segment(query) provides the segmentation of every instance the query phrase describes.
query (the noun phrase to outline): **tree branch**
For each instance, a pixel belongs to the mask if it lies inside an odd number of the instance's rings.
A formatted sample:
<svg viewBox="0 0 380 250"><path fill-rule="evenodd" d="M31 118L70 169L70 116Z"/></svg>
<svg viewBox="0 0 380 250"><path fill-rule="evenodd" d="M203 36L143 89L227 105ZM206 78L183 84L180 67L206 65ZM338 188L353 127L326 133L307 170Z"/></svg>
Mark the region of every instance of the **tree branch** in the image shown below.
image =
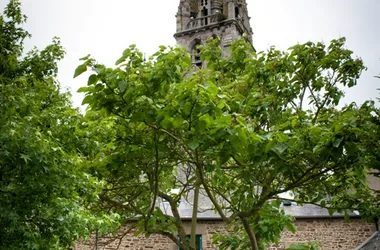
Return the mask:
<svg viewBox="0 0 380 250"><path fill-rule="evenodd" d="M216 200L214 196L211 192L209 188L208 184L204 176L204 171L202 166L197 166L199 173L200 180L209 198L213 204L224 222L229 222L229 220L226 216L222 210L222 209L219 204Z"/></svg>

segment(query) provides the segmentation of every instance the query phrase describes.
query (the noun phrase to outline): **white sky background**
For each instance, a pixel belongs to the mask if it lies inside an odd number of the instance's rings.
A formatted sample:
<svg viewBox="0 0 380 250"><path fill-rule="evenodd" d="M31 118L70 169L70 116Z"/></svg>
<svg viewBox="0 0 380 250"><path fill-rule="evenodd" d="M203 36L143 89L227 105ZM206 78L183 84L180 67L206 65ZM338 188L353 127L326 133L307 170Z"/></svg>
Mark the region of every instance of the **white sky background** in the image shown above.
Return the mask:
<svg viewBox="0 0 380 250"><path fill-rule="evenodd" d="M59 65L59 80L64 87L68 87L72 90L74 105L79 106L83 97L75 92L80 87L86 85L87 78L83 76L76 79L72 79L75 68L80 64L79 58L90 54L100 63L113 66L125 48L132 44L136 44L139 49L148 55L152 54L157 50L159 45L175 45L174 35L176 22L175 15L177 11L179 0L37 0L21 0L23 12L28 16L28 21L25 27L33 36L31 40L26 42L26 50L36 46L41 49L48 45L54 36L59 36L66 51L66 57ZM365 100L379 98L380 79L373 78L380 73L380 0L247 0L252 27L254 34L253 43L257 51L265 50L272 45L283 50L295 44L310 41L316 42L321 41L328 43L333 39L345 36L347 40L346 45L348 49L353 50L355 55L362 58L368 69L360 78L358 86L347 91L344 103L348 103L354 101L360 104ZM0 8L2 12L9 0L0 0Z"/></svg>

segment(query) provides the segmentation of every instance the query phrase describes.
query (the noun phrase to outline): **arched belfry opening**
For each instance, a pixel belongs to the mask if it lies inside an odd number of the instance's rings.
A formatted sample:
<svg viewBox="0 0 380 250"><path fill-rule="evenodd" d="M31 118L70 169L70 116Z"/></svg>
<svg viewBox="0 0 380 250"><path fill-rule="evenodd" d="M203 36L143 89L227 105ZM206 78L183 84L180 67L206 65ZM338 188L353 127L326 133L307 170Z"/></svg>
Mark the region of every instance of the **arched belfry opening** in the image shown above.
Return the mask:
<svg viewBox="0 0 380 250"><path fill-rule="evenodd" d="M240 11L239 7L235 7L235 16L236 20L238 18L240 18Z"/></svg>
<svg viewBox="0 0 380 250"><path fill-rule="evenodd" d="M202 12L202 17L204 17L208 15L208 9L205 7L204 6L202 10L201 14Z"/></svg>
<svg viewBox="0 0 380 250"><path fill-rule="evenodd" d="M208 13L208 9L204 6L201 12L202 17L205 17L201 20L203 21L202 25L208 25L208 17L207 19Z"/></svg>
<svg viewBox="0 0 380 250"><path fill-rule="evenodd" d="M199 46L201 45L201 40L199 39L195 39L190 45L191 58L192 62L193 65L199 68L202 68L203 64L202 60L201 59Z"/></svg>

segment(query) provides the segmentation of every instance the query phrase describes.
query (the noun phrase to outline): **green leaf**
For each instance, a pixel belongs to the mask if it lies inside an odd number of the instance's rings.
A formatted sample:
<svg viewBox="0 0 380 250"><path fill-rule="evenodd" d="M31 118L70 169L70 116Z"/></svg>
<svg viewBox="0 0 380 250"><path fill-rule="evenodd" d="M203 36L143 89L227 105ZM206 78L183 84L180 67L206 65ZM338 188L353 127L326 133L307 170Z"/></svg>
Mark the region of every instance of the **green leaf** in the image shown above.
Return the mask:
<svg viewBox="0 0 380 250"><path fill-rule="evenodd" d="M83 65L79 65L76 69L74 73L74 78L75 78L83 73L87 70L87 65L85 64L81 64Z"/></svg>
<svg viewBox="0 0 380 250"><path fill-rule="evenodd" d="M166 118L161 121L161 126L166 129L168 129L172 127L173 125L173 119L170 117L164 117Z"/></svg>
<svg viewBox="0 0 380 250"><path fill-rule="evenodd" d="M93 85L97 83L98 79L97 75L96 74L92 74L88 79L88 85Z"/></svg>
<svg viewBox="0 0 380 250"><path fill-rule="evenodd" d="M279 154L281 154L285 152L285 151L288 147L288 145L284 143L279 143L275 145L272 149L274 151Z"/></svg>
<svg viewBox="0 0 380 250"><path fill-rule="evenodd" d="M295 128L298 124L298 119L293 119L292 122L292 128Z"/></svg>
<svg viewBox="0 0 380 250"><path fill-rule="evenodd" d="M324 201L323 199L320 204L322 206L320 207L325 207L326 203L325 199Z"/></svg>
<svg viewBox="0 0 380 250"><path fill-rule="evenodd" d="M288 223L287 222L286 227L290 232L295 233L296 232L296 228L294 224L292 223Z"/></svg>
<svg viewBox="0 0 380 250"><path fill-rule="evenodd" d="M279 143L280 142L284 142L288 141L289 136L287 134L283 133L280 133L276 135L276 137Z"/></svg>
<svg viewBox="0 0 380 250"><path fill-rule="evenodd" d="M94 90L96 91L94 92L98 92L104 89L104 85L102 84L98 84L96 85Z"/></svg>
<svg viewBox="0 0 380 250"><path fill-rule="evenodd" d="M208 104L207 106L202 107L201 112L203 114L205 114L209 112L211 108Z"/></svg>
<svg viewBox="0 0 380 250"><path fill-rule="evenodd" d="M127 57L123 55L123 56L118 59L115 63L115 65L118 65L126 60Z"/></svg>
<svg viewBox="0 0 380 250"><path fill-rule="evenodd" d="M217 106L217 108L222 109L225 107L225 103L224 102L220 102Z"/></svg>
<svg viewBox="0 0 380 250"><path fill-rule="evenodd" d="M275 130L276 128L276 131L278 131L286 129L290 126L290 122L288 121L284 123L277 126L276 126Z"/></svg>
<svg viewBox="0 0 380 250"><path fill-rule="evenodd" d="M184 121L184 119L182 117L178 116L174 119L173 123L174 127L179 128L180 128Z"/></svg>
<svg viewBox="0 0 380 250"><path fill-rule="evenodd" d="M197 124L197 130L198 132L202 132L206 129L207 125L207 122L204 120L200 120Z"/></svg>
<svg viewBox="0 0 380 250"><path fill-rule="evenodd" d="M240 128L236 128L236 130L238 134L240 141L241 139L243 143L246 143L247 141L247 137L245 132L242 128L238 127Z"/></svg>
<svg viewBox="0 0 380 250"><path fill-rule="evenodd" d="M122 94L123 93L124 93L128 85L128 82L125 80L121 80L123 81L119 81L119 88Z"/></svg>
<svg viewBox="0 0 380 250"><path fill-rule="evenodd" d="M336 211L336 209L329 208L328 211L329 215L332 216Z"/></svg>
<svg viewBox="0 0 380 250"><path fill-rule="evenodd" d="M89 95L85 97L82 102L82 105L87 104L91 104L94 98L92 95Z"/></svg>
<svg viewBox="0 0 380 250"><path fill-rule="evenodd" d="M29 160L31 160L29 156L24 154L21 154L20 158L24 160L26 164Z"/></svg>
<svg viewBox="0 0 380 250"><path fill-rule="evenodd" d="M236 120L238 121L240 125L245 126L246 122L246 120L243 116L239 115Z"/></svg>
<svg viewBox="0 0 380 250"><path fill-rule="evenodd" d="M268 141L270 142L266 145L265 150L266 153L270 151L276 144L276 142L272 140L270 141Z"/></svg>
<svg viewBox="0 0 380 250"><path fill-rule="evenodd" d="M84 92L88 92L91 88L87 87L82 87L78 89L77 92L80 93Z"/></svg>
<svg viewBox="0 0 380 250"><path fill-rule="evenodd" d="M200 144L199 141L194 140L192 141L191 141L187 144L190 149L194 150L198 148Z"/></svg>
<svg viewBox="0 0 380 250"><path fill-rule="evenodd" d="M88 55L79 59L79 60L84 61L85 61L89 59L91 55L89 53Z"/></svg>
<svg viewBox="0 0 380 250"><path fill-rule="evenodd" d="M336 148L338 148L343 140L343 138L339 138L337 139L333 142L333 146Z"/></svg>

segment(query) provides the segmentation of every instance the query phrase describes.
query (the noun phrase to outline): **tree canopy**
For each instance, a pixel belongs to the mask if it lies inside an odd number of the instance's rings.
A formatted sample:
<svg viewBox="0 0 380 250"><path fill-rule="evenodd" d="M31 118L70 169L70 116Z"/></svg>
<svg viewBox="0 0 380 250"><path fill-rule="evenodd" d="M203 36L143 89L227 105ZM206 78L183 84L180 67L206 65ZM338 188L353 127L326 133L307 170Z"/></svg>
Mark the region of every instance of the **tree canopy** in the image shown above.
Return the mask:
<svg viewBox="0 0 380 250"><path fill-rule="evenodd" d="M345 48L345 38L334 40L328 45L310 42L296 45L283 52L272 47L266 52L255 53L243 37L231 46L231 56L223 59L219 39L210 40L201 49L201 57L207 66L200 70L192 66L189 54L184 49L161 46L159 51L146 61L140 51L133 45L126 49L114 68L108 68L89 57L85 57L75 73L75 78L89 68L94 72L89 78L87 87L80 88L79 92L87 93L82 103L88 105L88 111L98 113L106 121L113 135L101 143L105 149L91 162L90 172L107 183L101 196L104 207L137 221L136 228L147 235L157 233L169 237L183 249L195 249L195 240L188 241L178 210L179 203L190 192L194 194L192 202L197 212L200 189L204 192L215 210L235 233L214 237L222 249L262 249L272 242L278 242L281 231L285 228L294 231L292 217L285 215L280 207L282 193L292 193L292 200L302 204L309 203L328 208L331 213L335 211L346 213L356 206L352 202L347 207L347 193L356 197L363 192L370 195L374 193L367 188L366 176L370 169L379 168L379 159L372 149L379 144L371 139L378 132L378 124L373 121L379 119L373 102L369 101L360 106L353 103L343 107L338 106L344 94L342 88L355 86L361 73L365 68L360 58L354 58L351 51ZM195 211L192 223L193 227L191 239L195 239L195 225L198 217ZM163 214L162 203L169 204L171 211Z"/></svg>
<svg viewBox="0 0 380 250"><path fill-rule="evenodd" d="M0 18L0 226L0 249L67 249L76 239L89 236L95 229L99 228L98 223L105 217L107 226L112 218L93 215L88 208L88 201L96 202L98 193L101 186L99 181L88 175L81 169L84 160L90 153L88 141L81 133L81 125L84 121L83 116L75 109L71 107L70 94L62 92L56 79L58 61L64 57L64 51L58 38L54 38L52 44L41 51L35 48L24 55L23 42L31 35L20 26L26 21L26 16L22 15L19 1L11 0Z"/></svg>

